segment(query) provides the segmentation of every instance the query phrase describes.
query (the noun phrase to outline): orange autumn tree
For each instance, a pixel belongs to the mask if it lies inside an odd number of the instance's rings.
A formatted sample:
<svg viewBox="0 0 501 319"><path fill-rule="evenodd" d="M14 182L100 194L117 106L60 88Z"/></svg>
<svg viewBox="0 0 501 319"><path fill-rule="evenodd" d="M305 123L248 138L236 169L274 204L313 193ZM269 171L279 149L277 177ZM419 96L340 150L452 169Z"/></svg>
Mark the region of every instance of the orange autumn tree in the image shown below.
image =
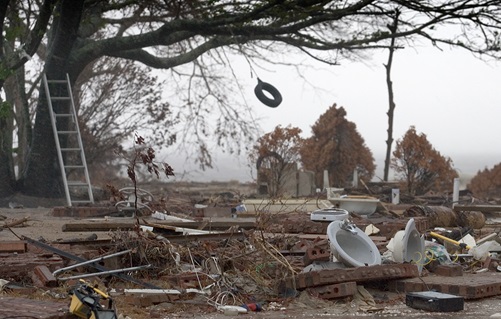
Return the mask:
<svg viewBox="0 0 501 319"><path fill-rule="evenodd" d="M257 141L249 157L251 162L256 164L258 178L258 183L266 182L268 187L268 195L271 197L277 197L283 195L285 183L290 174L296 173L298 163L300 159L299 153L299 149L302 142L300 135L302 131L300 128L288 126L284 128L279 125L273 131L262 136Z"/></svg>
<svg viewBox="0 0 501 319"><path fill-rule="evenodd" d="M439 152L432 147L425 134L417 134L414 126L411 126L401 140L397 140L396 144L396 148L393 153L392 163L392 167L405 183L404 189L411 195L421 195L431 190L439 192L442 191L452 190L453 180L459 176L453 167L453 162L450 158L442 156Z"/></svg>
<svg viewBox="0 0 501 319"><path fill-rule="evenodd" d="M339 107L335 104L322 114L312 127L312 137L305 139L300 151L301 157L304 168L315 172L315 180L317 185L323 185L323 174L324 170L328 170L329 176L329 185L336 187L344 187L351 186L354 171L356 170L360 179L364 181L368 181L373 177L375 169L374 159L371 151L365 144L364 140L357 130L356 125L346 119L347 113L343 107Z"/></svg>
<svg viewBox="0 0 501 319"><path fill-rule="evenodd" d="M468 185L468 189L470 189L476 197L486 199L497 198L501 197L501 162L490 169L485 168L483 171L478 171L476 175L473 177Z"/></svg>

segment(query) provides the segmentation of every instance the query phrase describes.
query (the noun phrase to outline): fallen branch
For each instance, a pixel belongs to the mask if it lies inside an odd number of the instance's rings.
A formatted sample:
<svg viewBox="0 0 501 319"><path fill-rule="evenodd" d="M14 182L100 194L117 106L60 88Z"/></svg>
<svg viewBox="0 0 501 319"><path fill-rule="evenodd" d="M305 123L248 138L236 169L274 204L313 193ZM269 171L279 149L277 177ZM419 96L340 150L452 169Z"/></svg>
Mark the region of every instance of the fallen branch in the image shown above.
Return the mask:
<svg viewBox="0 0 501 319"><path fill-rule="evenodd" d="M23 218L22 219L13 221L9 223L3 223L5 224L1 227L4 228L11 228L18 225L22 224L28 221L30 217L28 216Z"/></svg>

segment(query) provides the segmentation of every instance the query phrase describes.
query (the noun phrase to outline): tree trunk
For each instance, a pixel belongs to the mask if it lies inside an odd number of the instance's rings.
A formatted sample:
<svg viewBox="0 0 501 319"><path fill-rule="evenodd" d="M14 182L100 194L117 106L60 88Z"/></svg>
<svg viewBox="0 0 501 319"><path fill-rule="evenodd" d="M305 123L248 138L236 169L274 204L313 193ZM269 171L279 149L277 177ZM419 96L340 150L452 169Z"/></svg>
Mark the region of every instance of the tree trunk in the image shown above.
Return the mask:
<svg viewBox="0 0 501 319"><path fill-rule="evenodd" d="M389 108L387 113L388 117L388 128L387 130L388 134L386 143L387 145L385 161L384 170L384 176L383 180L388 181L389 170L390 164L391 154L393 139L393 128L394 112L396 105L394 101L394 97L391 76L391 70L393 58L394 51L396 50L395 45L395 37L393 36L391 40L389 51L389 55L387 64L385 65L386 71L386 78L388 93L389 104ZM397 10L396 12L393 25L388 26L392 34L393 35L396 33L399 13Z"/></svg>
<svg viewBox="0 0 501 319"><path fill-rule="evenodd" d="M0 99L0 182L0 197L7 197L11 195L15 192L15 178L13 169L12 156L12 110L10 105Z"/></svg>
<svg viewBox="0 0 501 319"><path fill-rule="evenodd" d="M28 100L25 90L26 81L25 76L25 67L23 66L16 70L16 99L15 110L16 114L15 117L18 128L17 137L18 142L17 151L17 160L15 161L18 171L18 178L23 175L28 154L31 148L32 136L32 125L30 115Z"/></svg>
<svg viewBox="0 0 501 319"><path fill-rule="evenodd" d="M27 195L52 198L64 197L64 192L61 173L59 166L48 106L44 89L41 88L36 114L36 119L33 132L33 136L32 149L28 158L27 168L24 176L22 192ZM52 35L45 70L48 79L65 79L68 68L69 58L73 46L77 38L77 32L81 17L84 0L64 0L58 4L53 25Z"/></svg>

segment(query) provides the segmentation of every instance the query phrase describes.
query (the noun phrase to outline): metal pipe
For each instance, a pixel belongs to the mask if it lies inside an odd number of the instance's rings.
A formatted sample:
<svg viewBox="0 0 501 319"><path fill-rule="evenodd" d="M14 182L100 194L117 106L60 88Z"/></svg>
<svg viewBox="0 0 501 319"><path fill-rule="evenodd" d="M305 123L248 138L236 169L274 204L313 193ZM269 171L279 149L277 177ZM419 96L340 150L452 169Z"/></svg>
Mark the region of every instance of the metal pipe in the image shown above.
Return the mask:
<svg viewBox="0 0 501 319"><path fill-rule="evenodd" d="M68 277L58 278L56 279L63 281L74 279L78 279L83 278L96 276L116 273L137 270L149 268L152 266L150 265L144 265L142 266L141 266L126 268L114 270L105 271L101 272L85 274L72 276Z"/></svg>
<svg viewBox="0 0 501 319"><path fill-rule="evenodd" d="M124 251L104 256L102 256L98 258L86 261L76 264L63 268L58 269L53 272L53 276L56 277L56 275L67 270L73 269L87 264L91 264L96 262L100 262L108 258L109 258L125 254L131 252L131 250L126 250Z"/></svg>

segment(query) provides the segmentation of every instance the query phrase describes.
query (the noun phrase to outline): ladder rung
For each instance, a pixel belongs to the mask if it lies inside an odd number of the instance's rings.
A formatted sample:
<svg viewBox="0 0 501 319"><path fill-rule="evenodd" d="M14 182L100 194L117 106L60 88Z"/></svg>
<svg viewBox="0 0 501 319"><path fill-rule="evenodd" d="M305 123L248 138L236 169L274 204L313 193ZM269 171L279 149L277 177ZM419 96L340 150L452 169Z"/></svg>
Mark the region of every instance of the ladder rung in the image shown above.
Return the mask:
<svg viewBox="0 0 501 319"><path fill-rule="evenodd" d="M58 117L71 117L74 115L70 113L56 113L55 116Z"/></svg>
<svg viewBox="0 0 501 319"><path fill-rule="evenodd" d="M67 183L69 187L70 186L86 186L87 188L88 184L88 183L83 182L79 182L73 181L75 182L69 182Z"/></svg>
<svg viewBox="0 0 501 319"><path fill-rule="evenodd" d="M76 131L57 131L59 135L60 134L74 134L78 132Z"/></svg>
<svg viewBox="0 0 501 319"><path fill-rule="evenodd" d="M68 168L85 168L85 166L83 165L66 165L63 167Z"/></svg>
<svg viewBox="0 0 501 319"><path fill-rule="evenodd" d="M61 100L65 101L70 100L70 97L51 97L51 100Z"/></svg>
<svg viewBox="0 0 501 319"><path fill-rule="evenodd" d="M92 201L88 200L72 200L71 202L74 204L78 204L89 203L93 203Z"/></svg>
<svg viewBox="0 0 501 319"><path fill-rule="evenodd" d="M65 80L47 80L47 83L61 83L59 84L63 83L67 83L67 81Z"/></svg>
<svg viewBox="0 0 501 319"><path fill-rule="evenodd" d="M61 148L61 151L79 151L82 149L78 148Z"/></svg>

